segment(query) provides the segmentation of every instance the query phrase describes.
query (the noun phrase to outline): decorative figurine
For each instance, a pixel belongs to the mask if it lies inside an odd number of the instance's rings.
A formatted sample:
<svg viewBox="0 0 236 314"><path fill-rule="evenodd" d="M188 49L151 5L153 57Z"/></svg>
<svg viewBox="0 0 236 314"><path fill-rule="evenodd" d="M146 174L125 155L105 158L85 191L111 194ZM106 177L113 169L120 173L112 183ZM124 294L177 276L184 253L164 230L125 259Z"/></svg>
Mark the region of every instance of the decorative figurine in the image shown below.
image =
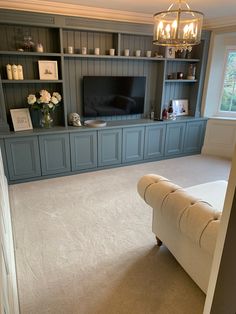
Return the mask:
<svg viewBox="0 0 236 314"><path fill-rule="evenodd" d="M76 126L74 127L79 127L81 126L80 115L77 113L70 113L69 116L69 125Z"/></svg>

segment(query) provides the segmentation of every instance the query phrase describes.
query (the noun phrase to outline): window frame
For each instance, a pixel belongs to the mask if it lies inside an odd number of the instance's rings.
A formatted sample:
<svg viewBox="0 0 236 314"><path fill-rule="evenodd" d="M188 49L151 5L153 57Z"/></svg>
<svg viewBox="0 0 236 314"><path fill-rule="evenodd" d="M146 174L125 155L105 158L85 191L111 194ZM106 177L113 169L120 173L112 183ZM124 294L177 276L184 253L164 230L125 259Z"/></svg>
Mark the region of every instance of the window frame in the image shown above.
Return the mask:
<svg viewBox="0 0 236 314"><path fill-rule="evenodd" d="M224 83L227 66L228 57L230 52L235 52L236 54L236 45L232 46L227 46L225 47L224 58L224 63L222 71L221 88L221 90L218 101L218 106L217 104L215 116L220 117L236 118L236 111L234 112L230 111L224 111L220 110L222 98L224 90Z"/></svg>

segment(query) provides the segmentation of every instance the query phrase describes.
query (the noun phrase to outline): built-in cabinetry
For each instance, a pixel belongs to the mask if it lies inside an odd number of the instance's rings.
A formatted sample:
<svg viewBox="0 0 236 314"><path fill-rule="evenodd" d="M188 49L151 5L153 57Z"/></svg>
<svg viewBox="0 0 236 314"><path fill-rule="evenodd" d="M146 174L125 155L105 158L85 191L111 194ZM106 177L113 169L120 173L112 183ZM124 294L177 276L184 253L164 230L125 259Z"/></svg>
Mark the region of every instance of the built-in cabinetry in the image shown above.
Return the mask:
<svg viewBox="0 0 236 314"><path fill-rule="evenodd" d="M122 145L122 130L121 128L115 129L101 130L98 131L98 166L105 166L116 165L121 163Z"/></svg>
<svg viewBox="0 0 236 314"><path fill-rule="evenodd" d="M5 150L7 158L7 163L9 172L9 176L10 180L14 180L23 179L33 178L41 176L40 156L39 151L38 140L37 136L30 136L26 137L9 138L5 139Z"/></svg>
<svg viewBox="0 0 236 314"><path fill-rule="evenodd" d="M145 130L144 127L140 126L138 127L132 127L123 129L123 141L122 158L122 162L125 163L133 162L142 160L143 159L144 145L144 134Z"/></svg>
<svg viewBox="0 0 236 314"><path fill-rule="evenodd" d="M165 133L166 135L166 125L156 125L154 126L148 126L146 127L145 136L144 159L158 159L163 157L164 155Z"/></svg>
<svg viewBox="0 0 236 314"><path fill-rule="evenodd" d="M156 116L160 117L164 107L169 105L171 99L189 99L189 115L199 117L202 91L209 43L209 32L204 31L200 45L194 46L190 58L157 58L156 54L165 56L164 49L152 44L152 25L97 20L35 13L11 11L0 9L0 16L0 72L1 76L0 85L0 97L2 106L0 112L0 129L7 129L7 121L12 131L12 123L10 113L10 109L27 107L27 95L35 93L44 88L50 92L58 91L62 95L63 100L54 113L54 126L67 126L67 114L71 112L78 112L82 117L82 80L84 75L146 76L146 95L144 115L126 116L122 119L141 118L149 116L151 110L155 111ZM39 80L38 61L56 61L58 69L58 80ZM7 80L6 64L22 64L24 75L24 80ZM43 52L37 52L35 48L30 51L18 51L24 47L24 36L31 36L34 44L41 43L43 47ZM196 64L196 79L192 80L186 79L189 64ZM39 127L39 116L38 112L31 111L34 128ZM184 79L176 79L177 72L184 72ZM109 48L115 48L115 56L109 55ZM100 47L100 54L95 56L94 51L96 47ZM141 56L136 58L135 53L137 49L141 50ZM115 119L119 121L120 117L103 117L107 120ZM73 46L74 53L68 53L68 46ZM82 47L87 47L87 55L82 54ZM146 57L146 53L149 49L152 53L151 57ZM129 49L129 56L124 55L125 49ZM173 74L172 79L168 77Z"/></svg>
<svg viewBox="0 0 236 314"><path fill-rule="evenodd" d="M70 143L71 165L71 170L74 171L84 170L89 169L96 168L97 166L97 133L94 131L88 131L86 132L76 132L70 133Z"/></svg>
<svg viewBox="0 0 236 314"><path fill-rule="evenodd" d="M87 171L117 166L126 165L139 162L159 160L162 159L200 153L203 141L203 137L205 132L206 119L198 118L187 118L174 121L156 122L149 120L133 120L132 123L128 121L110 122L106 128L60 128L60 130L46 132L34 132L34 135L27 132L22 133L18 136L12 135L1 135L0 141L2 149L6 162L5 166L6 170L9 174L9 183L19 182L51 177L76 172Z"/></svg>
<svg viewBox="0 0 236 314"><path fill-rule="evenodd" d="M210 35L207 31L203 31L201 43L193 48L190 58L165 58L165 49L152 44L152 25L80 18L0 9L0 141L4 156L6 172L10 182L15 182L59 175L77 171L85 171L139 162L146 160L155 160L200 152L205 126L205 120L200 118L200 109ZM95 129L84 127L76 129L68 126L67 118L69 113L78 112L84 120L82 109L83 77L88 75L119 76L146 76L146 94L143 114L100 118L108 121L108 127L101 129ZM54 126L51 130L46 131L39 128L40 112L30 110L34 131L14 133L11 119L10 110L27 107L27 95L36 93L42 89L46 89L51 93L57 90L62 96L62 101L53 114ZM174 99L189 99L189 116L172 121L156 122L144 119L150 116L150 112L154 110L156 118L160 118L162 111ZM56 61L58 72L58 79L39 80L39 70L38 61ZM23 66L24 80L8 80L6 70L6 64L19 64ZM43 53L34 48L26 50L23 42L25 36L31 36L35 45L39 43L43 45ZM190 64L196 65L196 77L192 80L187 79L187 72ZM184 79L176 79L177 72L184 72ZM141 50L141 57L135 57L135 50ZM111 48L115 49L115 55L108 55ZM95 50L99 46L100 54L95 56ZM87 48L86 54L82 54L82 46ZM147 50L151 50L151 57L146 56ZM125 55L125 49L129 49L129 55ZM73 47L72 53L67 49Z"/></svg>

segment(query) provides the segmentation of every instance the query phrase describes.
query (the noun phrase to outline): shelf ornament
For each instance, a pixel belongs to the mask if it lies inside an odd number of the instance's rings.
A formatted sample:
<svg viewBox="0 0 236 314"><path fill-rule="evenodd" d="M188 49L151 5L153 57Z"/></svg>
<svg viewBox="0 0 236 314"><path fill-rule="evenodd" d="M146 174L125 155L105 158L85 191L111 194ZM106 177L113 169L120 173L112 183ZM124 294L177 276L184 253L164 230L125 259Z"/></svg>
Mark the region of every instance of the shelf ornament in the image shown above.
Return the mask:
<svg viewBox="0 0 236 314"><path fill-rule="evenodd" d="M179 0L170 5L167 11L162 11L154 14L154 23L153 44L164 46L170 46L175 47L176 51L179 50L187 50L191 51L193 45L198 45L201 40L201 34L204 14L202 12L191 10L188 4L185 1Z"/></svg>
<svg viewBox="0 0 236 314"><path fill-rule="evenodd" d="M53 120L51 116L51 113L55 111L56 108L60 103L62 99L61 95L57 92L53 92L52 95L46 90L41 90L35 94L31 94L27 96L27 101L31 108L35 110L40 110L42 114L42 119L41 117L40 125L44 128L48 128L52 127Z"/></svg>

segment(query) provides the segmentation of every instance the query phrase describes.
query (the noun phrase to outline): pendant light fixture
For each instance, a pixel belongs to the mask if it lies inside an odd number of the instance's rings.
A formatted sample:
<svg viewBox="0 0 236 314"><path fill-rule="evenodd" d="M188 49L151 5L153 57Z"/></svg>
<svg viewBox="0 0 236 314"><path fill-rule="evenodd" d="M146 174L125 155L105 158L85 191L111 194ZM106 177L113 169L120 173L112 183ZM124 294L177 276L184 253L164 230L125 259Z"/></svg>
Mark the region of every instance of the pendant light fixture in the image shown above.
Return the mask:
<svg viewBox="0 0 236 314"><path fill-rule="evenodd" d="M185 1L179 0L176 2L171 4L167 11L157 12L159 13L154 14L154 26L153 43L157 45L174 47L178 50L192 50L192 46L200 43L203 20L203 13L197 11L191 10L188 4Z"/></svg>

